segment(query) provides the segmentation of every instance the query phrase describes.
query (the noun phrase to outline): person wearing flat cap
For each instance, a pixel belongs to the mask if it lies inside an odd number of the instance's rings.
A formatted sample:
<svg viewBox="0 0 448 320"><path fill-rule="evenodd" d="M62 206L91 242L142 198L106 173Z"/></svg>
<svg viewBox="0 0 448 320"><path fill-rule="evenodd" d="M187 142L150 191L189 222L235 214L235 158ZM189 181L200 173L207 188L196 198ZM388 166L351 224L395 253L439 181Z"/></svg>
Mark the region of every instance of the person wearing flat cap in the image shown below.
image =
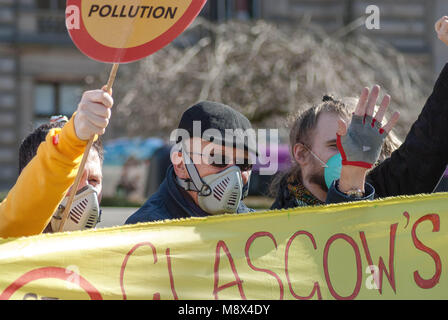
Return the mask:
<svg viewBox="0 0 448 320"><path fill-rule="evenodd" d="M127 219L126 224L196 217L201 217L229 213L243 213L256 211L247 207L242 201L247 194L252 167L257 155L254 132L249 121L245 116L228 106L220 103L203 101L189 108L183 114L178 127L172 134L171 139L176 143L171 152L171 164L166 173L165 179L155 194L151 196L143 206Z"/></svg>

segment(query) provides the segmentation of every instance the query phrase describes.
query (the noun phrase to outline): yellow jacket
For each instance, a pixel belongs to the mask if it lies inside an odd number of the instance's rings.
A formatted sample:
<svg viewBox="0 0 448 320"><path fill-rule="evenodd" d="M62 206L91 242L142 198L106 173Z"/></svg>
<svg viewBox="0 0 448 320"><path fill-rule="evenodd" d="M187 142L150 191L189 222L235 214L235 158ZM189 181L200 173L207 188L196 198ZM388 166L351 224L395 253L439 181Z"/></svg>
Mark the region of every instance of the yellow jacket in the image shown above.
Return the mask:
<svg viewBox="0 0 448 320"><path fill-rule="evenodd" d="M45 141L40 144L36 155L23 170L14 186L0 205L0 238L28 236L39 234L44 230L69 188L74 182L83 153L88 141L81 140L76 136L74 126L74 116L62 129L51 129L47 136Z"/></svg>

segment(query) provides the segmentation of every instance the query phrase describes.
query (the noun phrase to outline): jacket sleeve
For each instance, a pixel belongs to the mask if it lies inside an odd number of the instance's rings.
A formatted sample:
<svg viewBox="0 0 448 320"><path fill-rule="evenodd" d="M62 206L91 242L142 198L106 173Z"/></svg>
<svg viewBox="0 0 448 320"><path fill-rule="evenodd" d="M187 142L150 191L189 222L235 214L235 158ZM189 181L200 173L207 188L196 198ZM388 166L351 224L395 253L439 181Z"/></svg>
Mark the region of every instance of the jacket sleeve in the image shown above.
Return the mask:
<svg viewBox="0 0 448 320"><path fill-rule="evenodd" d="M443 173L448 162L448 63L441 72L432 92L416 122L412 126L403 144L387 159L369 173L367 180L374 186L377 197L387 197L401 195L410 195L422 193L432 193Z"/></svg>
<svg viewBox="0 0 448 320"><path fill-rule="evenodd" d="M369 183L365 183L365 196L362 198L353 198L345 194L338 190L337 185L339 181L338 179L337 181L333 181L333 182L327 194L326 203L327 204L333 204L338 203L351 202L365 200L373 200L375 195L375 190Z"/></svg>
<svg viewBox="0 0 448 320"><path fill-rule="evenodd" d="M53 213L69 188L73 183L77 173L87 141L79 140L75 135L73 117L62 129L52 129L48 134L45 141L40 144L36 155L23 170L15 184L0 206L0 237L19 237L40 234L48 224Z"/></svg>

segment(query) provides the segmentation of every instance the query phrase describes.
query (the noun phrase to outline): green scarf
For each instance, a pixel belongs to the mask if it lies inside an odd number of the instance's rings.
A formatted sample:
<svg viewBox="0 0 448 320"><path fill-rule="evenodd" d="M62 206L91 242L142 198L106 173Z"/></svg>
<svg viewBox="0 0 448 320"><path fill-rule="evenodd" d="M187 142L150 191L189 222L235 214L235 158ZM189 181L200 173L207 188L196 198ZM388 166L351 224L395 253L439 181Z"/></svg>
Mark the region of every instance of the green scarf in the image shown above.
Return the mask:
<svg viewBox="0 0 448 320"><path fill-rule="evenodd" d="M292 174L287 180L287 187L291 195L297 199L299 207L300 206L306 206L321 205L325 204L325 203L316 198L310 191L305 188L301 182L296 179Z"/></svg>

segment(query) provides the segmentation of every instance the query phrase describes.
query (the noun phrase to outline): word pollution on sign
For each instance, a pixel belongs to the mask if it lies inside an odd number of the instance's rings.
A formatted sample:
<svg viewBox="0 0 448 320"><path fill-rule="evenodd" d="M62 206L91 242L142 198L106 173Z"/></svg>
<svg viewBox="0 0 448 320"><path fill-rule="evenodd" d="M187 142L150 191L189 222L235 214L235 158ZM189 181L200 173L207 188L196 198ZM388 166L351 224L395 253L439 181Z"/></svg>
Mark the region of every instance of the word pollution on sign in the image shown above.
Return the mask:
<svg viewBox="0 0 448 320"><path fill-rule="evenodd" d="M141 59L154 53L170 43L184 31L195 19L205 4L206 0L111 0L107 1L93 0L67 0L66 17L66 26L71 38L77 47L87 56L97 61L109 63L128 63Z"/></svg>
<svg viewBox="0 0 448 320"><path fill-rule="evenodd" d="M99 6L101 5L92 5L89 11L88 17L94 16L95 14L100 17L105 18L109 17L116 18L135 18L137 17L143 19L143 18L166 19L175 19L179 7L168 7L160 6L156 7L152 6L128 6L124 5L120 7L116 5L115 6L107 5Z"/></svg>

